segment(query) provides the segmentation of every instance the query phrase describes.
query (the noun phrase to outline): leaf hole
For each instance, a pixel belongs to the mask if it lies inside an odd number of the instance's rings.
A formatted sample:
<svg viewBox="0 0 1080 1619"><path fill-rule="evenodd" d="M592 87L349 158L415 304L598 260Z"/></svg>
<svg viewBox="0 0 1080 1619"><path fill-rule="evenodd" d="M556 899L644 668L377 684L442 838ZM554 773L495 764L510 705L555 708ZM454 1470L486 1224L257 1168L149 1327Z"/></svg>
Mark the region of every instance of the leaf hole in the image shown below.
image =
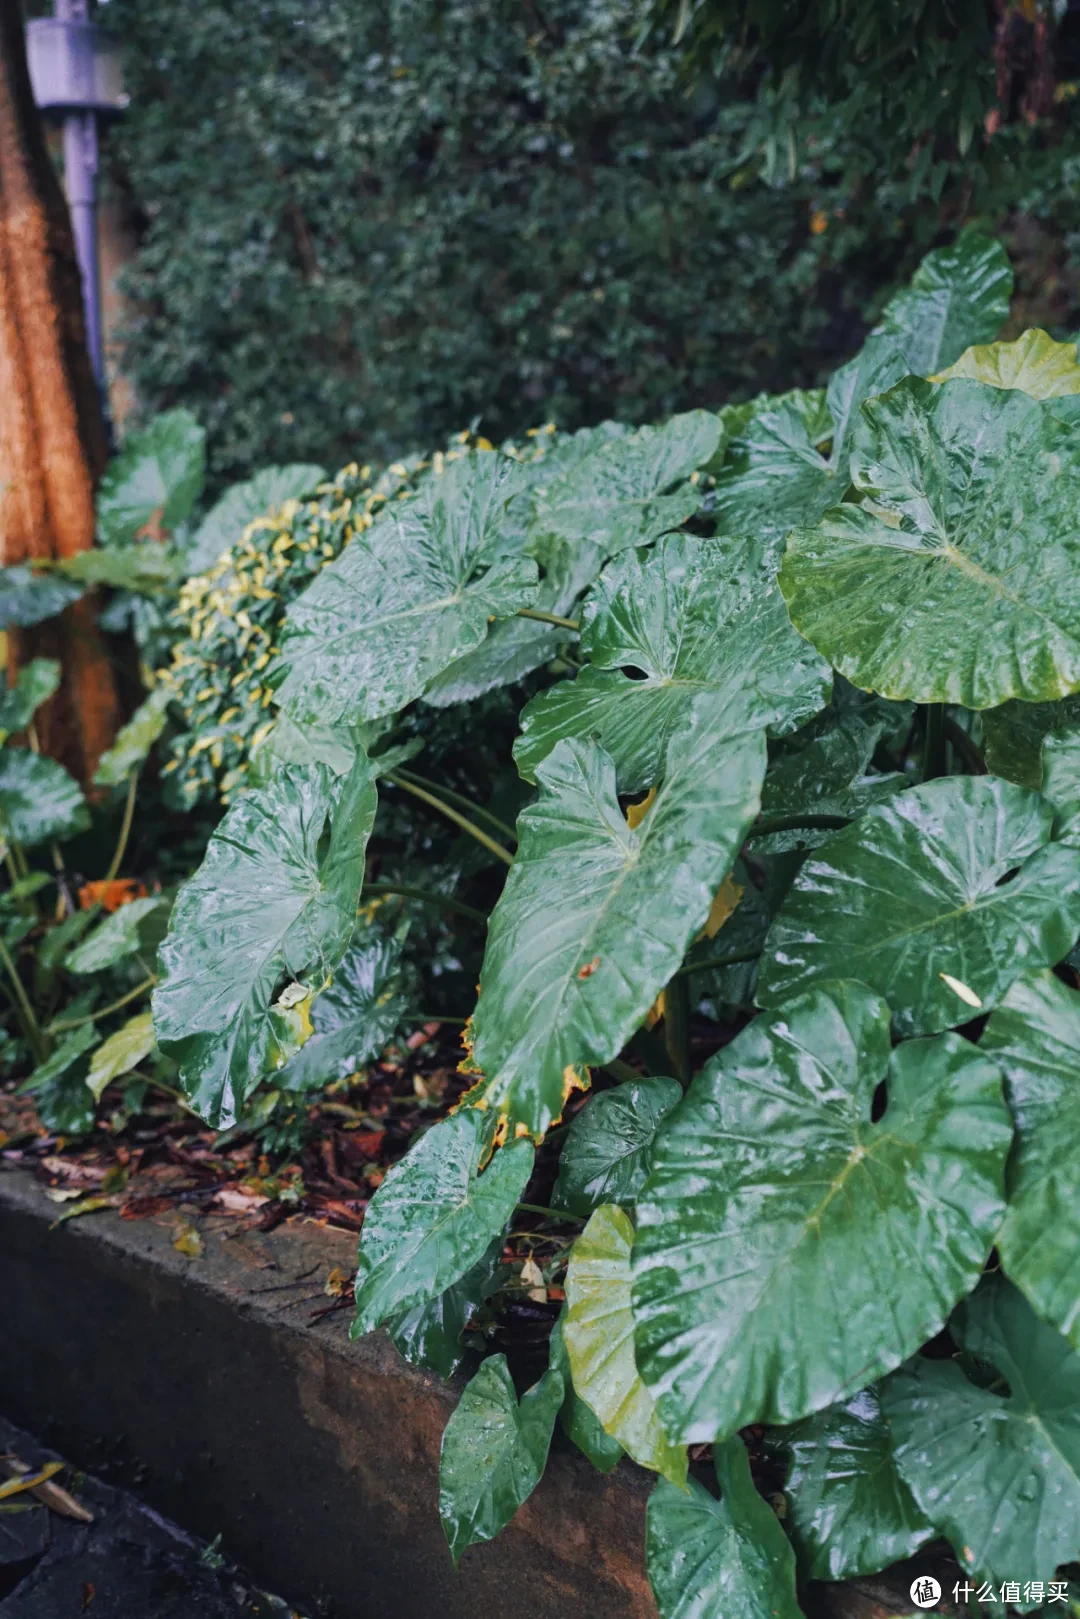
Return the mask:
<svg viewBox="0 0 1080 1619"><path fill-rule="evenodd" d="M875 1089L871 1107L871 1122L875 1123L879 1122L887 1110L888 1104L888 1095L887 1082L883 1079Z"/></svg>
<svg viewBox="0 0 1080 1619"><path fill-rule="evenodd" d="M624 677L632 681L644 681L648 679L648 675L645 671L633 666L622 666L621 671Z"/></svg>
<svg viewBox="0 0 1080 1619"><path fill-rule="evenodd" d="M996 880L995 887L1000 888L1012 882L1018 876L1020 869L1019 865L1009 870Z"/></svg>

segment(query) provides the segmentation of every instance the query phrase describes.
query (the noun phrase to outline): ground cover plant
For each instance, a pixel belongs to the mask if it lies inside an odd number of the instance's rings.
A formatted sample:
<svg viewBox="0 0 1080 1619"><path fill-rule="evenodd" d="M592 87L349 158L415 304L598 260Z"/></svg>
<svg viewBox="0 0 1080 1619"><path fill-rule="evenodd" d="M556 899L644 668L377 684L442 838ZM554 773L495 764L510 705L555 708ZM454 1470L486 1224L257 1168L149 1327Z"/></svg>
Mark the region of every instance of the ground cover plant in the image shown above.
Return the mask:
<svg viewBox="0 0 1080 1619"><path fill-rule="evenodd" d="M387 1329L404 1355L439 1372L473 1369L443 1439L439 1505L453 1559L503 1528L540 1479L556 1422L604 1472L625 1455L659 1476L648 1506L646 1560L661 1619L713 1613L796 1619L807 1581L866 1575L944 1537L961 1565L961 1601L1057 1612L1080 1556L1080 1312L1075 1201L1080 991L1080 645L1078 352L1035 331L1001 344L1012 280L1002 248L974 234L934 253L828 388L561 438L534 456L464 444L372 509L285 590L259 671L234 651L260 725L239 731L228 807L193 878L180 887L158 958L146 1049L195 1113L230 1133L268 1096L347 1082L424 1002L452 991L465 1018L463 1072L374 1191L362 1223L353 1331ZM490 1353L508 1254L544 1328L525 1354ZM294 507L257 542L297 541ZM186 625L196 647L204 629L194 586Z"/></svg>

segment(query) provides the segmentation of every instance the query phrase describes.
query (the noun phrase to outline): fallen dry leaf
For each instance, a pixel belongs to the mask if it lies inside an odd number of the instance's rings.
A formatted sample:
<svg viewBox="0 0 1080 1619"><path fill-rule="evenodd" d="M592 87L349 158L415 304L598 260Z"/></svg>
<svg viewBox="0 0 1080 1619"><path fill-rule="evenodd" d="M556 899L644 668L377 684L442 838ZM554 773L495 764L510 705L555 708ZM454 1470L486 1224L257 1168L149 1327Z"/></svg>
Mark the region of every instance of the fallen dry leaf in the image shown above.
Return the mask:
<svg viewBox="0 0 1080 1619"><path fill-rule="evenodd" d="M185 1222L178 1226L173 1241L173 1246L175 1250L192 1259L201 1257L204 1252L204 1244L201 1235L193 1225Z"/></svg>

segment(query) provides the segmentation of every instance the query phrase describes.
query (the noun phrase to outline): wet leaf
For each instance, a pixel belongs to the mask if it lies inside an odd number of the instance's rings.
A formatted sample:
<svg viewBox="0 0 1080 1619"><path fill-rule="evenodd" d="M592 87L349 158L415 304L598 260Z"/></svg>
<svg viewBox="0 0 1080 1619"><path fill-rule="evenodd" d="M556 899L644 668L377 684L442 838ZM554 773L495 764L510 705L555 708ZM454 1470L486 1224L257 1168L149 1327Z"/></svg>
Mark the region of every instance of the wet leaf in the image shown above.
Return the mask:
<svg viewBox="0 0 1080 1619"><path fill-rule="evenodd" d="M313 1000L311 1012L313 1034L279 1074L277 1082L283 1090L310 1090L348 1075L378 1055L393 1037L409 1007L403 978L401 944L371 929L359 931L334 973L331 985Z"/></svg>
<svg viewBox="0 0 1080 1619"><path fill-rule="evenodd" d="M791 1423L855 1392L900 1362L940 1329L954 1305L975 1284L1004 1216L1003 1171L1012 1132L997 1065L954 1034L890 1048L889 1007L864 985L848 982L823 986L752 1022L702 1070L656 1137L651 1176L639 1198L633 1256L637 1359L669 1435L691 1443L726 1437L751 1422ZM878 1122L871 1122L875 1090L885 1079L889 1104Z"/></svg>
<svg viewBox="0 0 1080 1619"><path fill-rule="evenodd" d="M534 1154L530 1143L518 1140L498 1150L483 1173L479 1171L486 1143L482 1116L464 1110L445 1119L424 1134L404 1158L390 1169L367 1210L359 1251L356 1290L357 1311L351 1333L355 1337L373 1330L389 1317L443 1294L480 1262L514 1210L531 1173Z"/></svg>
<svg viewBox="0 0 1080 1619"><path fill-rule="evenodd" d="M842 976L857 962L859 977L887 998L900 1034L930 1033L968 1021L971 1002L949 986L944 973L961 982L988 1008L996 1004L1021 971L1061 961L1080 932L1080 851L1049 843L1053 814L1043 798L994 777L952 777L898 794L888 803L866 810L854 825L834 834L803 866L770 929L758 983L758 1003L772 1007L813 984Z"/></svg>
<svg viewBox="0 0 1080 1619"><path fill-rule="evenodd" d="M1042 750L1046 736L1053 731L1080 725L1080 694L1075 694L1050 704L1012 701L984 713L982 719L985 743L985 758L988 769L994 774L1038 791L1042 785Z"/></svg>
<svg viewBox="0 0 1080 1619"><path fill-rule="evenodd" d="M544 491L543 521L546 532L574 541L588 540L609 557L629 547L644 545L678 527L701 507L702 491L688 479L715 455L723 432L719 417L710 411L697 410L674 416L661 427L643 427L632 433L602 444Z"/></svg>
<svg viewBox="0 0 1080 1619"><path fill-rule="evenodd" d="M647 1177L653 1140L661 1120L682 1100L682 1087L676 1079L660 1077L631 1081L594 1096L573 1119L563 1147L552 1200L554 1205L585 1217L605 1203L632 1207Z"/></svg>
<svg viewBox="0 0 1080 1619"><path fill-rule="evenodd" d="M574 679L549 688L525 706L514 754L521 774L534 781L537 767L561 738L596 738L614 760L622 793L638 793L656 782L670 737L687 721L696 695L708 691L780 733L794 729L827 702L832 673L792 629L775 580L776 547L751 541L712 541L674 534L646 554L629 550L607 568L583 605L581 644L591 663Z"/></svg>
<svg viewBox="0 0 1080 1619"><path fill-rule="evenodd" d="M566 1282L567 1306L563 1332L575 1392L592 1409L604 1428L639 1465L658 1472L681 1488L687 1483L687 1456L685 1447L672 1444L665 1433L652 1398L639 1373L635 1360L630 1258L634 1235L631 1219L622 1209L608 1204L597 1209L571 1250Z"/></svg>
<svg viewBox="0 0 1080 1619"><path fill-rule="evenodd" d="M575 1391L564 1338L565 1306L550 1336L550 1363L563 1377L565 1396L559 1418L561 1427L567 1436L602 1474L612 1473L624 1453L622 1445L606 1432L597 1416Z"/></svg>
<svg viewBox="0 0 1080 1619"><path fill-rule="evenodd" d="M964 231L953 244L931 251L916 271L908 287L893 295L874 334L893 337L904 348L911 373L924 377L952 365L972 345L990 343L1008 316L1014 277L1003 244L976 231Z"/></svg>
<svg viewBox="0 0 1080 1619"><path fill-rule="evenodd" d="M66 957L64 964L68 970L78 975L85 975L110 968L145 947L141 933L142 925L151 914L164 907L166 902L159 897L149 896L135 899L108 914Z"/></svg>
<svg viewBox="0 0 1080 1619"><path fill-rule="evenodd" d="M1017 1135L1007 1177L1009 1209L997 1243L1004 1270L1041 1316L1069 1338L1075 1349L1080 1350L1080 994L1047 971L1018 979L988 1023L979 1047L1001 1065Z"/></svg>
<svg viewBox="0 0 1080 1619"><path fill-rule="evenodd" d="M556 1416L564 1398L563 1377L552 1368L518 1401L503 1354L488 1358L466 1387L444 1433L440 1458L439 1509L454 1564L471 1544L492 1539L508 1523L539 1482L543 1472Z"/></svg>
<svg viewBox="0 0 1080 1619"><path fill-rule="evenodd" d="M501 1235L494 1240L480 1260L456 1282L437 1296L415 1305L387 1322L387 1332L398 1351L409 1364L423 1367L448 1380L464 1363L468 1355L462 1337L469 1322L498 1283L503 1243Z"/></svg>
<svg viewBox="0 0 1080 1619"><path fill-rule="evenodd" d="M889 1430L882 1415L877 1390L871 1386L841 1406L831 1406L794 1427L771 1432L769 1442L789 1463L786 1491L790 1506L789 1528L801 1566L807 1578L837 1581L877 1572L907 1558L934 1536L934 1529L918 1507L895 1467Z"/></svg>
<svg viewBox="0 0 1080 1619"><path fill-rule="evenodd" d="M64 839L88 828L90 821L84 798L79 786L63 767L53 759L24 748L11 747L0 750L0 834L28 848L55 839Z"/></svg>
<svg viewBox="0 0 1080 1619"><path fill-rule="evenodd" d="M361 753L342 783L324 766L282 768L266 788L250 790L233 805L211 839L202 867L179 892L160 957L162 976L154 996L154 1018L159 1046L179 1064L181 1081L194 1109L217 1129L230 1126L259 1079L278 1070L296 1048L283 1045L271 1008L282 982L304 978L315 988L335 970L352 936L364 871L366 846L376 809L375 766ZM319 844L328 819L332 826L325 854Z"/></svg>
<svg viewBox="0 0 1080 1619"><path fill-rule="evenodd" d="M990 1278L957 1311L949 1330L965 1352L994 1367L1008 1383L1006 1395L968 1380L957 1362L916 1358L881 1386L882 1405L891 1429L897 1466L923 1512L950 1540L963 1568L998 1587L1005 1581L1052 1581L1058 1566L1080 1556L1080 1358L1055 1329L1039 1320L1019 1292L1001 1278ZM1018 1602L1021 1612L1039 1604Z"/></svg>
<svg viewBox="0 0 1080 1619"><path fill-rule="evenodd" d="M963 379L938 385L910 378L864 407L855 430L850 474L860 500L834 507L816 528L805 527L792 534L778 579L795 626L849 681L891 698L953 702L981 710L1017 697L1030 702L1057 699L1080 687L1080 606L1071 582L1080 563L1080 538L1075 527L1073 487L1080 470L1080 447L1073 427L1057 419L1050 404Z"/></svg>
<svg viewBox="0 0 1080 1619"><path fill-rule="evenodd" d="M487 1078L472 1099L495 1110L510 1128L539 1137L559 1114L583 1064L611 1060L642 1021L698 930L756 812L765 764L765 741L756 705L720 704L708 692L696 698L688 725L669 742L664 783L640 827L631 830L618 803L614 761L596 742L563 741L537 770L540 798L519 816L519 849L501 898L491 916L474 1024L473 1062Z"/></svg>
<svg viewBox="0 0 1080 1619"><path fill-rule="evenodd" d="M205 432L191 413L182 407L157 416L144 430L128 433L120 453L111 461L100 482L97 498L98 539L102 545L115 546L133 541L148 525L169 533L190 514L202 489L205 470Z"/></svg>
<svg viewBox="0 0 1080 1619"><path fill-rule="evenodd" d="M661 1619L716 1619L737 1614L739 1619L804 1619L796 1597L794 1556L786 1537L770 1506L759 1495L752 1480L746 1450L740 1438L714 1448L714 1465L721 1493L719 1500L693 1478L686 1493L661 1478L649 1498L646 1523L646 1562Z"/></svg>
<svg viewBox="0 0 1080 1619"><path fill-rule="evenodd" d="M450 464L445 473L428 485L428 494L383 514L370 529L356 536L345 550L288 609L281 661L283 675L277 698L295 719L327 725L375 719L398 711L456 659L481 644L487 635L489 618L506 618L536 598L536 562L507 547L501 517L520 476L515 462L495 454L478 452Z"/></svg>
<svg viewBox="0 0 1080 1619"><path fill-rule="evenodd" d="M54 694L60 683L60 664L54 660L36 657L19 669L14 683L0 694L0 745L12 734L24 730L29 725L36 710Z"/></svg>
<svg viewBox="0 0 1080 1619"><path fill-rule="evenodd" d="M1042 793L1054 808L1053 838L1076 847L1080 842L1080 728L1067 731L1054 731L1044 740Z"/></svg>

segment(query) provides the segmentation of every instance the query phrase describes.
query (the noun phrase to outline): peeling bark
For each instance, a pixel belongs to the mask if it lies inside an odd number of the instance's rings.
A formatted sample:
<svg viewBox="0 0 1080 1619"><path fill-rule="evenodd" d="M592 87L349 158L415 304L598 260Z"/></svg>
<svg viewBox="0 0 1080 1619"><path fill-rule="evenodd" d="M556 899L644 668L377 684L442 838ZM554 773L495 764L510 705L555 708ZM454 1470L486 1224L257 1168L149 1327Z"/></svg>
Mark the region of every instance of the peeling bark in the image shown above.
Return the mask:
<svg viewBox="0 0 1080 1619"><path fill-rule="evenodd" d="M0 0L0 561L6 565L36 558L64 558L91 547L94 537L94 489L107 459L107 444L97 388L86 347L81 287L67 207L33 102L26 62L21 9L16 0ZM59 657L63 668L62 686L37 719L41 744L85 782L115 734L119 713L113 670L97 627L94 600L87 596L50 624L7 632L10 671L35 655Z"/></svg>

